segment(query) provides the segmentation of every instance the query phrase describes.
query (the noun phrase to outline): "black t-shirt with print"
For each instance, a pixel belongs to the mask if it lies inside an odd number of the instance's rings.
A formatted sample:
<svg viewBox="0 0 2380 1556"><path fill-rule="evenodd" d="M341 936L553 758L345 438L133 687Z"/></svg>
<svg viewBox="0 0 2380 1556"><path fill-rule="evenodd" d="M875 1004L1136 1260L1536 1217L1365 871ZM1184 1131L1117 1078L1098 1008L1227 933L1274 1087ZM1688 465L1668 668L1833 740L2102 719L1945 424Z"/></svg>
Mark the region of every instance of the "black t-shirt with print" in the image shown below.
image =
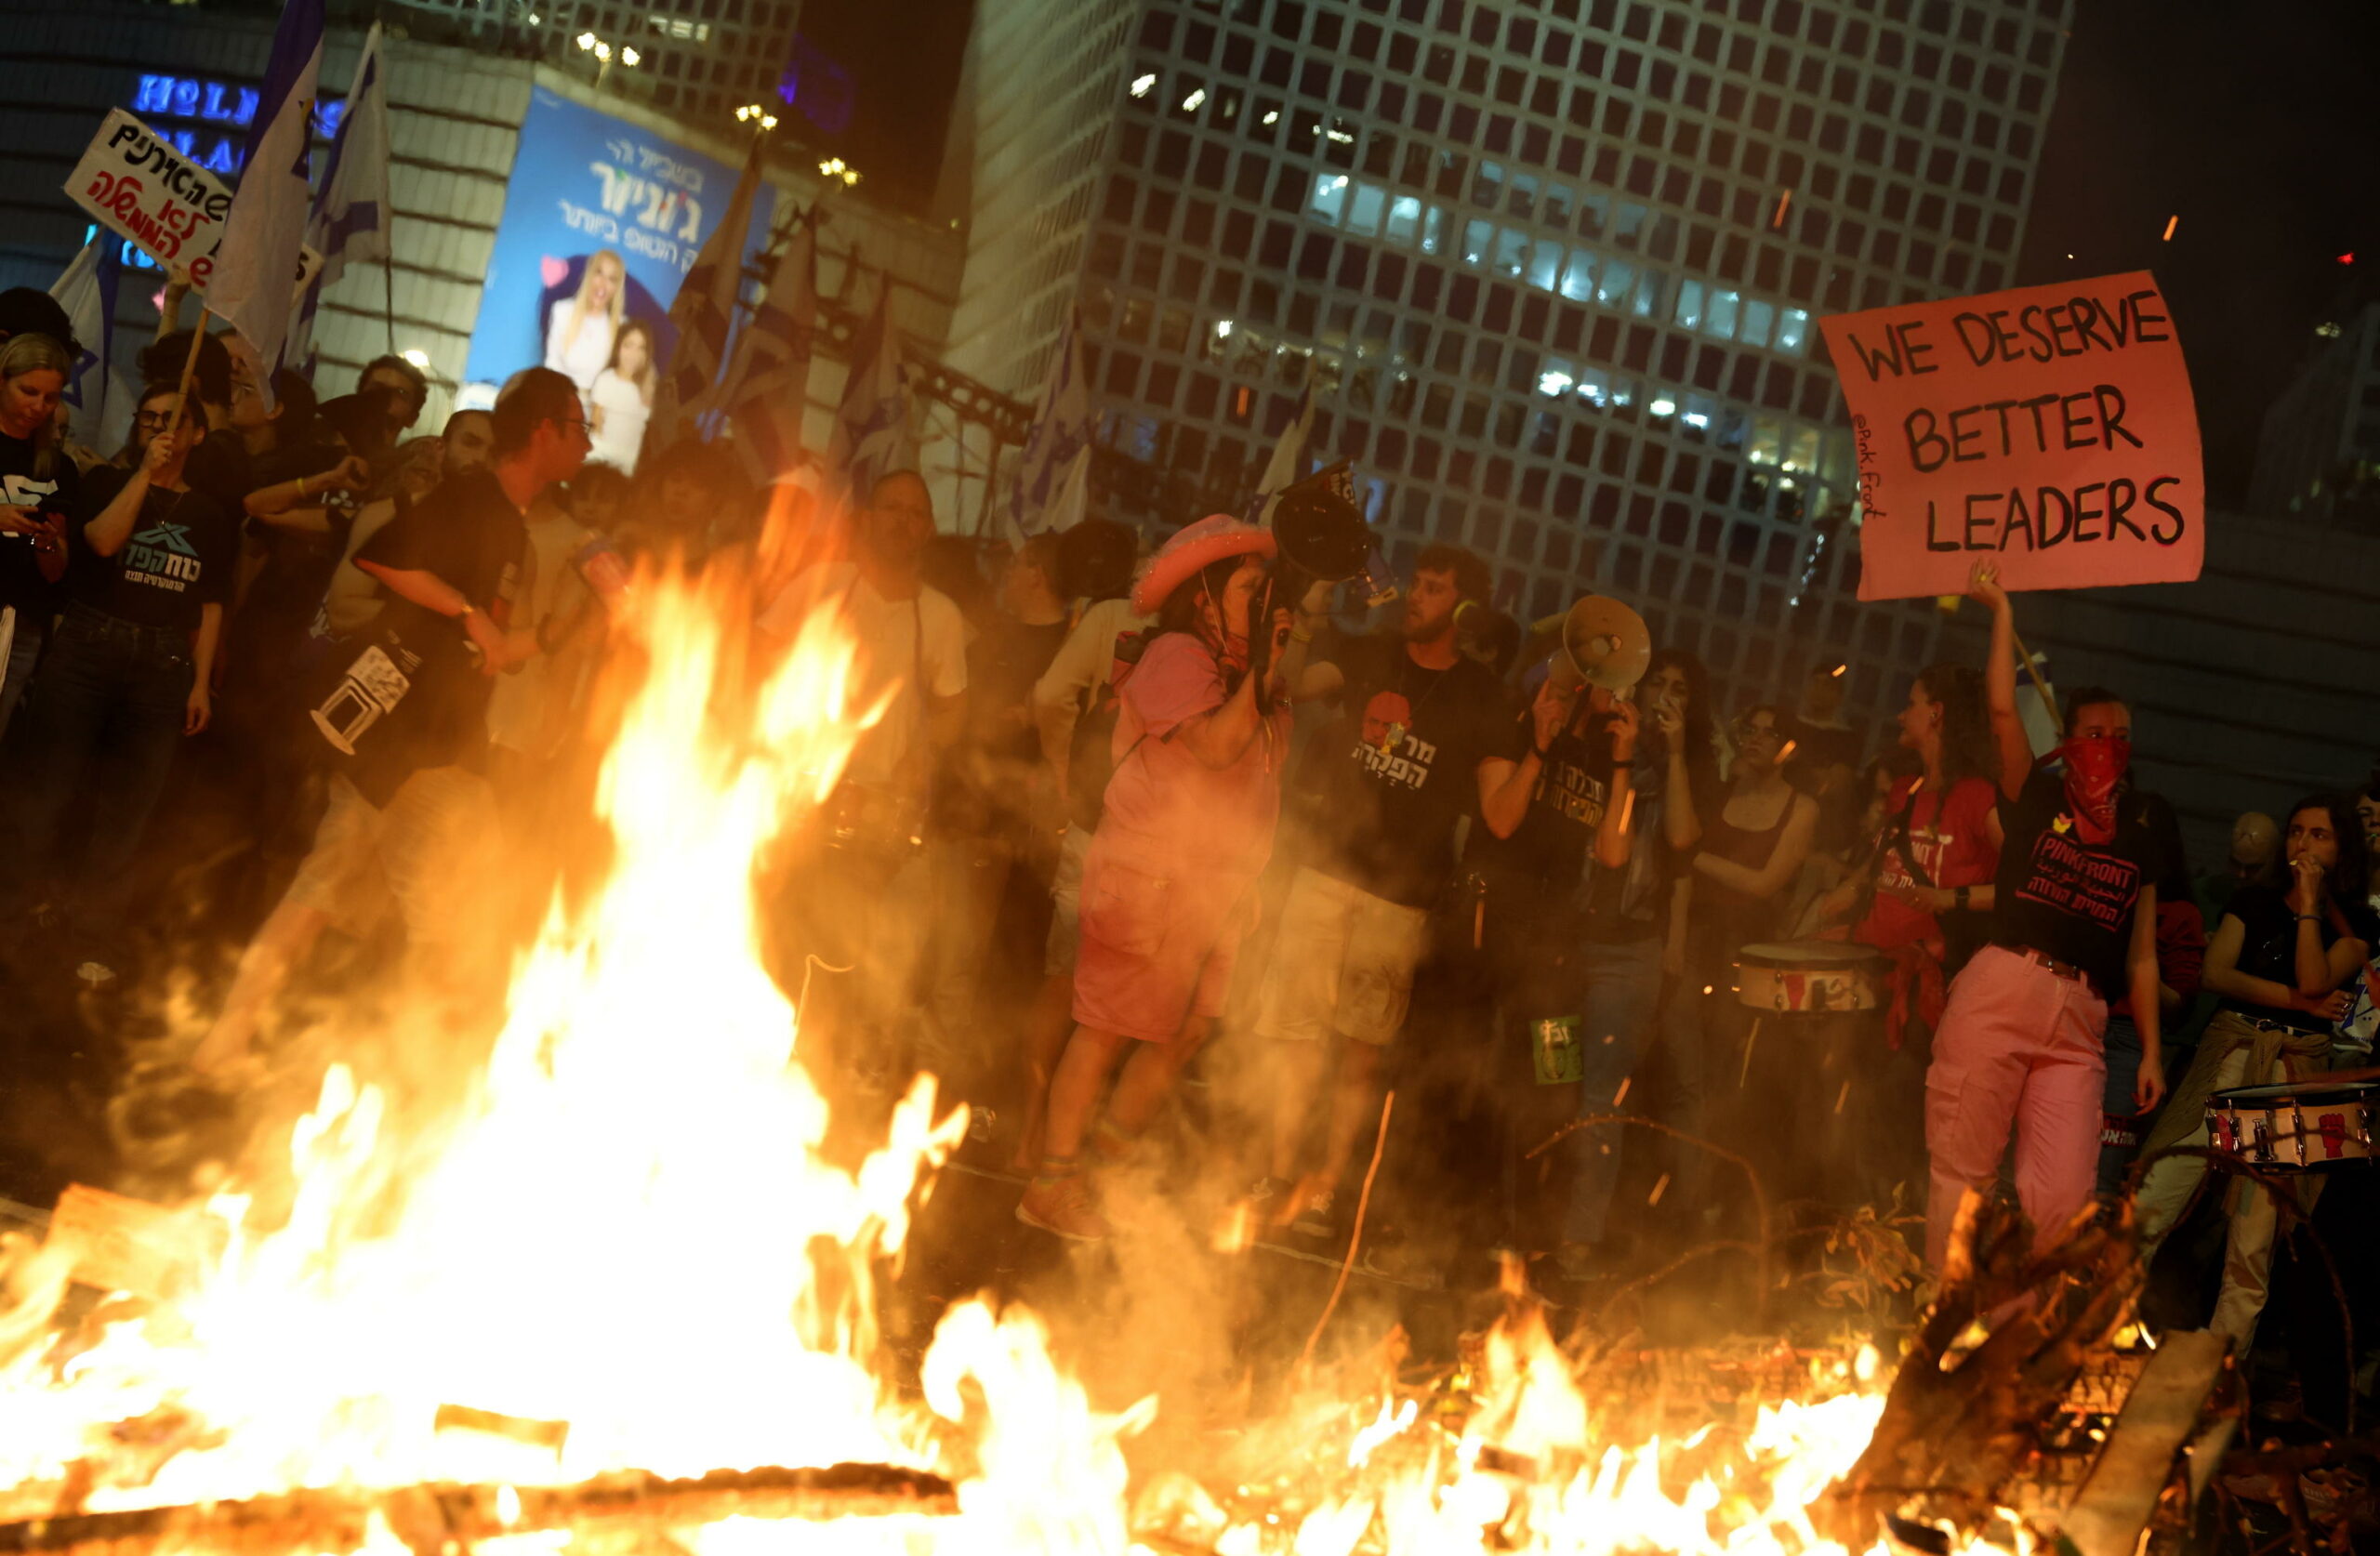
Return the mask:
<svg viewBox="0 0 2380 1556"><path fill-rule="evenodd" d="M1478 764L1504 753L1507 701L1494 672L1464 655L1444 669L1415 665L1402 640L1386 634L1345 639L1327 653L1344 677L1338 718L1316 732L1304 756L1300 783L1313 798L1314 868L1395 903L1426 906L1452 871L1456 822L1476 805Z"/></svg>
<svg viewBox="0 0 2380 1556"><path fill-rule="evenodd" d="M71 526L70 565L65 582L71 599L112 617L146 627L182 632L195 631L205 604L228 602L231 595L238 560L239 521L214 499L194 488L178 492L149 486L126 542L113 556L102 557L90 547L86 527L121 494L132 472L104 468L93 471L84 483L84 521Z"/></svg>
<svg viewBox="0 0 2380 1556"><path fill-rule="evenodd" d="M1657 836L1659 762L1646 760L1646 743L1640 738L1632 775L1629 824L1632 843L1629 864L1612 870L1593 862L1593 842L1610 802L1616 769L1607 719L1586 712L1583 698L1570 723L1550 744L1540 780L1521 824L1508 840L1484 837L1474 857L1496 891L1498 880L1524 886L1526 898L1546 910L1567 905L1583 914L1581 935L1590 942L1607 943L1638 942L1659 932L1659 883L1669 863L1652 844ZM1507 726L1502 756L1517 761L1527 755L1534 738L1533 718L1526 707ZM1656 788L1650 803L1641 786L1649 775Z"/></svg>
<svg viewBox="0 0 2380 1556"><path fill-rule="evenodd" d="M2104 847L2085 842L2067 805L2062 779L2050 771L2035 771L2015 801L2003 798L1998 806L2004 835L1995 882L1995 939L2035 950L2082 968L2104 996L2122 994L2135 909L2141 889L2177 874L2162 838L2172 834L2156 824L2165 802L2158 797L2130 790L2119 798L2115 834Z"/></svg>
<svg viewBox="0 0 2380 1556"><path fill-rule="evenodd" d="M2251 885L2239 888L2224 906L2225 915L2241 919L2244 933L2235 968L2240 973L2295 988L2296 917L2284 891L2268 886ZM2225 996L2222 1008L2306 1031L2324 1030L2328 1023L2301 1010L2267 1006L2233 996ZM2366 903L2339 904L2349 933L2370 947L2380 947L2380 916ZM2324 911L2316 927L2326 953L2340 937L2331 912Z"/></svg>
<svg viewBox="0 0 2380 1556"><path fill-rule="evenodd" d="M486 711L494 682L482 669L462 623L390 595L386 608L357 646L357 654L336 656L332 687L313 710L315 727L339 730L352 749L341 767L369 801L382 805L414 771L432 767L477 764L487 747ZM493 473L480 469L451 477L375 533L358 550L356 560L393 570L429 572L457 590L499 627L507 626L520 586L527 535L523 520Z"/></svg>
<svg viewBox="0 0 2380 1556"><path fill-rule="evenodd" d="M67 517L69 531L83 511L79 470L62 450L53 450L46 473L36 477L37 452L33 442L0 433L0 503L14 508L36 509ZM14 606L20 615L38 619L49 613L56 591L39 569L37 550L31 536L10 530L0 534L0 606Z"/></svg>

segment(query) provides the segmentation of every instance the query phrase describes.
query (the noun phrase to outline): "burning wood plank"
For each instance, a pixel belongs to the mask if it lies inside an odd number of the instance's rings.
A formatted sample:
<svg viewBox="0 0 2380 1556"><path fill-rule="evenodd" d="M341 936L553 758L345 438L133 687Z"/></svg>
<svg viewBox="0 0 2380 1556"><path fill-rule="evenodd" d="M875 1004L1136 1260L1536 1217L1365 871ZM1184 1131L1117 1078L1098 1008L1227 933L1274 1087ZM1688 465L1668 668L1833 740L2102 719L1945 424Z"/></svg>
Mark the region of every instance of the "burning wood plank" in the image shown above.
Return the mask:
<svg viewBox="0 0 2380 1556"><path fill-rule="evenodd" d="M375 1513L418 1556L446 1556L495 1536L562 1530L575 1539L694 1527L731 1517L818 1522L842 1519L956 1515L958 1503L952 1483L932 1473L877 1464L842 1464L826 1468L717 1471L691 1480L666 1481L641 1473L616 1474L561 1488L435 1484L380 1491L314 1490L247 1500L38 1519L0 1525L0 1552L44 1556L143 1556L195 1549L231 1556L339 1556L364 1548Z"/></svg>
<svg viewBox="0 0 2380 1556"><path fill-rule="evenodd" d="M2175 1460L2198 1431L2230 1360L2228 1340L2209 1331L2171 1333L2147 1367L2119 1416L2105 1450L2077 1498L2061 1521L2063 1533L2081 1556L2132 1556L2162 1495L2173 1479ZM2219 1443L2204 1455L2208 1464L2220 1456Z"/></svg>

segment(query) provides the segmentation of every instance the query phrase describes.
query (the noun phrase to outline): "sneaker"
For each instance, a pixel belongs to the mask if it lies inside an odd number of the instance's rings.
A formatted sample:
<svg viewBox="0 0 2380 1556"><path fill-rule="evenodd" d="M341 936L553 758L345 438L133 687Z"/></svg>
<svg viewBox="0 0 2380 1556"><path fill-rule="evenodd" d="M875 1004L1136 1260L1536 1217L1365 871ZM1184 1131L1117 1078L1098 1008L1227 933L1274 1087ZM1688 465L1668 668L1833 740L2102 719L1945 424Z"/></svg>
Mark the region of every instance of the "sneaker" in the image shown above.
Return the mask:
<svg viewBox="0 0 2380 1556"><path fill-rule="evenodd" d="M1335 1208L1336 1190L1323 1189L1310 1194L1302 1205L1292 1224L1292 1230L1305 1236L1320 1239L1335 1238L1339 1228Z"/></svg>
<svg viewBox="0 0 2380 1556"><path fill-rule="evenodd" d="M1093 1204L1086 1179L1079 1173L1051 1182L1035 1182L1029 1186L1014 1210L1019 1221L1070 1241L1094 1243L1104 1240L1109 1234L1109 1226Z"/></svg>

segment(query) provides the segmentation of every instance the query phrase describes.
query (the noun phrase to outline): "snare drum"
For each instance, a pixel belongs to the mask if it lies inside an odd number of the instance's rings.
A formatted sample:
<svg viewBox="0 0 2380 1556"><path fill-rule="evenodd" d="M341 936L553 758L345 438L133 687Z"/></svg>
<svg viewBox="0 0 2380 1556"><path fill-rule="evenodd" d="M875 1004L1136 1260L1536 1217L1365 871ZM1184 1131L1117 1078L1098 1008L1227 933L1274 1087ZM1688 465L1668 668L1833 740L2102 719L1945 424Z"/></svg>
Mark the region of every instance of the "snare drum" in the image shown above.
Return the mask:
<svg viewBox="0 0 2380 1556"><path fill-rule="evenodd" d="M2216 1092L2209 1099L2206 1114L2211 1143L2253 1164L2287 1171L2348 1160L2370 1161L2375 1154L2373 1137L2375 1098L2380 1098L2380 1084L2366 1082L2324 1082L2317 1077L2305 1082L2235 1088Z"/></svg>
<svg viewBox="0 0 2380 1556"><path fill-rule="evenodd" d="M1789 1014L1848 1012L1876 1009L1885 1003L1891 958L1872 947L1847 942L1805 940L1777 943L1753 943L1742 947L1737 959L1739 1001L1752 1009Z"/></svg>

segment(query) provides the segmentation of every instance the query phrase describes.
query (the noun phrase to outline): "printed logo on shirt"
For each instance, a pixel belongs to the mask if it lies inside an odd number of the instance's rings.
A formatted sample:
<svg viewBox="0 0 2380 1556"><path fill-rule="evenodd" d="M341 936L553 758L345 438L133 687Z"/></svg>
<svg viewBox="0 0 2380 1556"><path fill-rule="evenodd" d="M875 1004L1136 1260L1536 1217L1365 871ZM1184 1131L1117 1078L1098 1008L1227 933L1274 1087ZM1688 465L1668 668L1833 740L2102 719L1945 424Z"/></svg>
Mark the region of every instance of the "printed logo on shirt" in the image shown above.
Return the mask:
<svg viewBox="0 0 2380 1556"><path fill-rule="evenodd" d="M1608 787L1603 780L1593 777L1583 769L1566 761L1553 765L1539 797L1540 801L1566 818L1590 829L1599 827L1608 802Z"/></svg>
<svg viewBox="0 0 2380 1556"><path fill-rule="evenodd" d="M1368 773L1389 784L1418 790L1425 785L1437 752L1436 745L1419 739L1411 730L1412 711L1408 701L1401 692L1384 691L1375 693L1366 705L1357 746L1353 754Z"/></svg>
<svg viewBox="0 0 2380 1556"><path fill-rule="evenodd" d="M124 575L127 580L175 592L181 592L199 580L203 567L186 525L163 521L132 535L124 554Z"/></svg>
<svg viewBox="0 0 2380 1556"><path fill-rule="evenodd" d="M2130 859L2082 848L2054 830L2044 829L2036 837L2026 879L2016 897L2086 920L2107 931L2122 927L2133 910L2141 884L2141 868Z"/></svg>
<svg viewBox="0 0 2380 1556"><path fill-rule="evenodd" d="M38 508L45 499L54 495L59 488L56 481L40 481L22 474L9 474L0 480L0 494L4 494L6 506L22 508Z"/></svg>

